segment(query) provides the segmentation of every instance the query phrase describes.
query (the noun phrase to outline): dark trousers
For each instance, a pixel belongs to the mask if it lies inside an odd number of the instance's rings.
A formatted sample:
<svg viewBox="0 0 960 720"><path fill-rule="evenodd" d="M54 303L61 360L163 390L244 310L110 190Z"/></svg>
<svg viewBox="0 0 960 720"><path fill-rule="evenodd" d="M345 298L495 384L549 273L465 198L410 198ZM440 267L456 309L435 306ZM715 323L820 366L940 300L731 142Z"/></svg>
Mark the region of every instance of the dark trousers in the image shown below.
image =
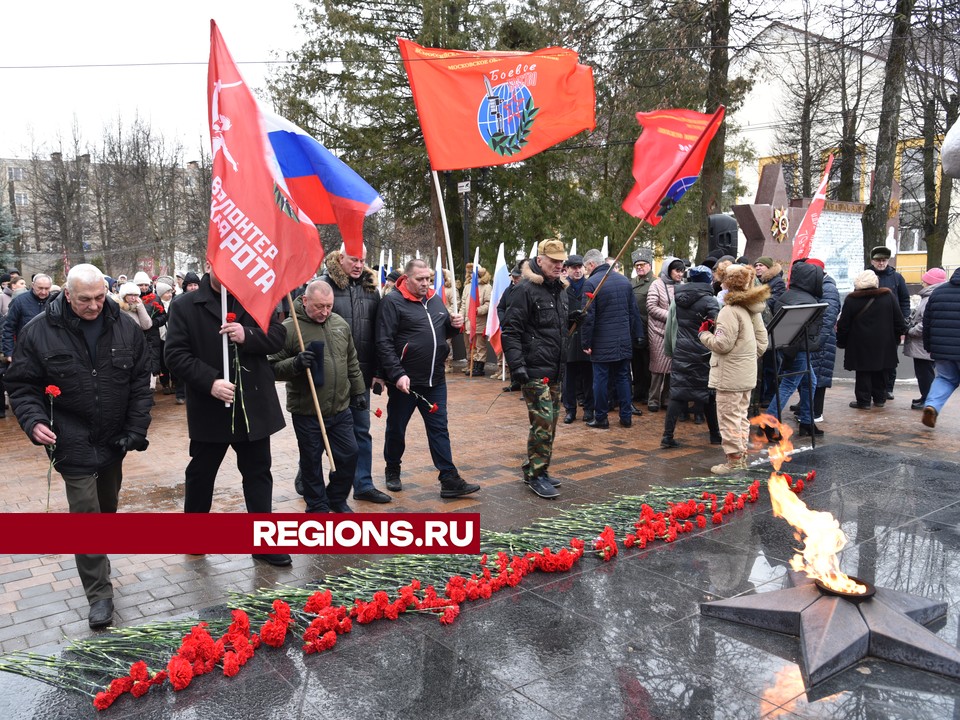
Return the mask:
<svg viewBox="0 0 960 720"><path fill-rule="evenodd" d="M322 466L325 450L319 421L315 415L291 415L298 443L300 458L299 466L304 488L304 496L307 512L329 511L331 507L346 501L352 487L357 465L358 451L351 410L349 408L335 415L322 418L337 471L329 473L329 484L325 487Z"/></svg>
<svg viewBox="0 0 960 720"><path fill-rule="evenodd" d="M814 410L813 412L814 418L822 417L824 409L825 396L827 388L818 385L814 394Z"/></svg>
<svg viewBox="0 0 960 720"><path fill-rule="evenodd" d="M100 469L93 473L76 475L62 473L70 513L113 513L117 511L120 488L122 484L122 460ZM111 566L106 554L76 554L75 559L78 572L86 597L91 605L97 601L113 597L113 589L110 580Z"/></svg>
<svg viewBox="0 0 960 720"><path fill-rule="evenodd" d="M270 437L259 440L228 443L211 443L191 440L189 446L190 460L185 472L184 512L209 512L211 508L214 486L217 473L228 448L233 447L237 457L237 467L241 474L244 497L247 511L254 513L270 513L272 509L272 486Z"/></svg>
<svg viewBox="0 0 960 720"><path fill-rule="evenodd" d="M562 405L567 412L576 414L577 406L577 396L582 395L584 402L584 416L588 418L592 417L594 413L593 374L593 363L588 361L565 362L565 372L562 387Z"/></svg>
<svg viewBox="0 0 960 720"><path fill-rule="evenodd" d="M893 367L893 368L883 371L885 375L885 392L893 395L897 373L897 367Z"/></svg>
<svg viewBox="0 0 960 720"><path fill-rule="evenodd" d="M598 422L606 419L609 407L608 402L608 384L612 377L616 388L621 420L632 421L631 391L630 382L630 358L613 362L593 362L593 373L594 417Z"/></svg>
<svg viewBox="0 0 960 720"><path fill-rule="evenodd" d="M915 374L918 382L921 400L925 401L936 374L935 369L936 365L935 361L922 359L914 358L914 364Z"/></svg>
<svg viewBox="0 0 960 720"><path fill-rule="evenodd" d="M776 352L772 350L767 350L762 357L762 364L761 369L762 375L762 379L760 383L760 404L765 407L769 405L773 399L776 393L776 374L777 376Z"/></svg>
<svg viewBox="0 0 960 720"><path fill-rule="evenodd" d="M679 416L688 411L688 401L671 399L668 405L663 434L665 438L673 438L674 433ZM715 396L711 395L709 402L705 403L693 401L694 412L704 414L710 434L715 436L720 434Z"/></svg>
<svg viewBox="0 0 960 720"><path fill-rule="evenodd" d="M651 380L651 374L649 368L649 346L642 349L634 348L631 363L633 386L633 400L642 403L647 403L648 399Z"/></svg>
<svg viewBox="0 0 960 720"><path fill-rule="evenodd" d="M442 478L457 473L453 460L447 422L447 391L445 383L432 387L416 386L410 388L425 398L421 400L412 394L403 393L392 385L388 386L387 418L384 445L384 461L389 466L400 467L405 449L405 434L408 423L415 411L419 410L424 423L429 448L433 463ZM431 414L430 409L435 403L437 410Z"/></svg>
<svg viewBox="0 0 960 720"><path fill-rule="evenodd" d="M855 397L858 404L864 406L869 406L872 400L877 403L883 404L886 400L888 370L881 370L877 371L855 371Z"/></svg>

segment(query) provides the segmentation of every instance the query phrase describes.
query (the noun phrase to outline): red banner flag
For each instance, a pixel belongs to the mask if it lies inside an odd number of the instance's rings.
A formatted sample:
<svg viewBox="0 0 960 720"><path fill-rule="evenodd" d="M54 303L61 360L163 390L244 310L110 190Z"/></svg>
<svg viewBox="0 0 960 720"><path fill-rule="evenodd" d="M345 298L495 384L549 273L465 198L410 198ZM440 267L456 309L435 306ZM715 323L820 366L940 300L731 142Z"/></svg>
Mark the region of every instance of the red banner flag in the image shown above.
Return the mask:
<svg viewBox="0 0 960 720"><path fill-rule="evenodd" d="M631 215L645 220L654 227L695 183L700 173L706 152L724 117L725 109L721 106L712 115L681 109L663 110L637 114L637 120L644 129L635 145L633 174L636 184L622 204L622 208Z"/></svg>
<svg viewBox="0 0 960 720"><path fill-rule="evenodd" d="M530 53L485 51L477 52L426 48L398 37L399 48L409 80L433 170L450 170L507 164L528 158L586 129L595 128L595 97L592 68L578 63L577 53L569 49L550 47Z"/></svg>
<svg viewBox="0 0 960 720"><path fill-rule="evenodd" d="M208 73L208 93L212 159L212 194L207 257L218 279L265 331L276 306L287 293L314 275L323 258L323 251L316 226L299 208L288 193L275 158L267 140L255 98L243 80L215 23L211 20L211 46Z"/></svg>
<svg viewBox="0 0 960 720"><path fill-rule="evenodd" d="M791 266L796 260L809 257L812 245L812 240L815 233L826 198L826 193L834 156L831 154L828 159L822 180L806 212L794 237L792 248Z"/></svg>

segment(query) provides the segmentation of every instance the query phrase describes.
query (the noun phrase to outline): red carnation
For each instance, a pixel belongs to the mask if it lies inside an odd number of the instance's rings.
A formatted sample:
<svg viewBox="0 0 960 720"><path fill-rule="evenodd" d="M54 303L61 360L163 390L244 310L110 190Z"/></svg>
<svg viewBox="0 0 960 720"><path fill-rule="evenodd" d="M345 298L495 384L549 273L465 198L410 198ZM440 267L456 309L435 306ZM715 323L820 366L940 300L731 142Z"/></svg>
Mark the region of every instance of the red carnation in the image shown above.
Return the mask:
<svg viewBox="0 0 960 720"><path fill-rule="evenodd" d="M430 408L429 412L430 414L435 413L439 410L439 406L435 403L433 403Z"/></svg>
<svg viewBox="0 0 960 720"><path fill-rule="evenodd" d="M149 680L149 672L146 664L142 661L137 661L131 665L129 676L136 681L145 681Z"/></svg>
<svg viewBox="0 0 960 720"><path fill-rule="evenodd" d="M55 385L48 385L45 389L45 394L52 398L55 398L61 396L61 391L59 387Z"/></svg>
<svg viewBox="0 0 960 720"><path fill-rule="evenodd" d="M241 665L238 656L235 652L231 651L225 654L223 659L224 675L227 677L232 677L239 673Z"/></svg>
<svg viewBox="0 0 960 720"><path fill-rule="evenodd" d="M134 698L139 698L146 694L149 690L152 685L148 682L136 682L133 686L130 691Z"/></svg>
<svg viewBox="0 0 960 720"><path fill-rule="evenodd" d="M110 693L101 691L97 693L93 701L94 707L98 710L104 710L110 707L116 699L118 697Z"/></svg>
<svg viewBox="0 0 960 720"><path fill-rule="evenodd" d="M587 291L589 292L585 292L585 294L588 298L592 300L595 296L594 293Z"/></svg>
<svg viewBox="0 0 960 720"><path fill-rule="evenodd" d="M707 521L706 523L706 518L702 515L698 515L696 519L696 524L698 528L702 528L706 527Z"/></svg>
<svg viewBox="0 0 960 720"><path fill-rule="evenodd" d="M550 378L546 376L545 375L542 379L542 382L546 385L548 385L550 381Z"/></svg>
<svg viewBox="0 0 960 720"><path fill-rule="evenodd" d="M383 413L382 409L378 408L377 408L374 413L377 418L378 418L382 417Z"/></svg>
<svg viewBox="0 0 960 720"><path fill-rule="evenodd" d="M237 317L235 313L231 312L228 312L225 317L226 317L226 322L231 323L235 322Z"/></svg>
<svg viewBox="0 0 960 720"><path fill-rule="evenodd" d="M185 689L190 683L193 677L193 668L191 663L182 657L178 656L173 656L167 664L168 677L175 691Z"/></svg>
<svg viewBox="0 0 960 720"><path fill-rule="evenodd" d="M722 518L722 514L716 511L713 515L712 520L713 524L722 524L723 519Z"/></svg>

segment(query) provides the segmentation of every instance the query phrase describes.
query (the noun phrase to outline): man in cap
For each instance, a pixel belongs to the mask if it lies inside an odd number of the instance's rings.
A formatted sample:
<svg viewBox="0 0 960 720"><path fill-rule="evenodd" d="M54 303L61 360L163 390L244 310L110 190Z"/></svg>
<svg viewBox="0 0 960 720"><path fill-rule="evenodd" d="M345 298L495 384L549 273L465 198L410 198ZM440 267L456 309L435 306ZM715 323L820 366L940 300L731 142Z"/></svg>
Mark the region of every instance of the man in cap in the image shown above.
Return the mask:
<svg viewBox="0 0 960 720"><path fill-rule="evenodd" d="M884 246L878 246L871 249L870 254L870 268L878 277L879 287L889 288L897 301L904 318L909 318L911 314L910 298L904 277L889 264L892 254L890 249ZM893 392L898 370L894 367L887 371L886 382L886 400L894 400Z"/></svg>
<svg viewBox="0 0 960 720"><path fill-rule="evenodd" d="M565 410L564 423L571 424L576 420L578 396L582 396L584 401L584 420L588 422L593 420L594 409L593 386L593 371L589 356L583 352L581 344L580 313L585 303L585 279L582 255L570 255L563 265L566 269L568 309L571 322L575 323L576 330L569 338L565 355L565 370L562 388L562 403Z"/></svg>
<svg viewBox="0 0 960 720"><path fill-rule="evenodd" d="M646 333L648 316L646 296L656 276L651 272L653 257L652 249L647 248L641 248L630 254L636 276L633 281L633 292L640 314L645 333ZM651 377L649 366L649 345L645 337L643 341L634 344L632 358L633 400L642 404L647 404Z"/></svg>
<svg viewBox="0 0 960 720"><path fill-rule="evenodd" d="M527 459L522 468L524 481L537 496L548 499L557 497L560 481L550 477L548 472L560 406L560 390L568 338L568 298L561 275L564 261L569 258L560 240L548 239L540 242L537 257L530 259L520 283L514 289L502 329L502 342L505 356L513 379L520 383L524 399L527 405L530 424L527 445Z"/></svg>

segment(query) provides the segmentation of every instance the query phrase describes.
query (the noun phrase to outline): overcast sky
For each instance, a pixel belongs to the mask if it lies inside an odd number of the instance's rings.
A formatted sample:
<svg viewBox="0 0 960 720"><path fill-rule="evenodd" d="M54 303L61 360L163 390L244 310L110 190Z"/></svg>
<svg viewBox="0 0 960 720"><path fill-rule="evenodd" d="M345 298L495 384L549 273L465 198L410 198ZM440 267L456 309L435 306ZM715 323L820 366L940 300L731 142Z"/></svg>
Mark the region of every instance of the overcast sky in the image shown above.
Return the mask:
<svg viewBox="0 0 960 720"><path fill-rule="evenodd" d="M275 0L258 4L227 0L168 0L158 3L111 0L6 0L0 13L3 30L0 48L0 157L28 157L32 143L53 150L61 136L66 152L71 152L72 123L76 117L82 139L95 145L104 125L115 124L118 116L128 123L138 113L166 136L177 136L189 148L209 147L207 123L206 76L209 53L209 21L214 18L248 85L262 88L270 66L266 63L303 44L294 0ZM190 63L183 65L135 66L146 63Z"/></svg>

